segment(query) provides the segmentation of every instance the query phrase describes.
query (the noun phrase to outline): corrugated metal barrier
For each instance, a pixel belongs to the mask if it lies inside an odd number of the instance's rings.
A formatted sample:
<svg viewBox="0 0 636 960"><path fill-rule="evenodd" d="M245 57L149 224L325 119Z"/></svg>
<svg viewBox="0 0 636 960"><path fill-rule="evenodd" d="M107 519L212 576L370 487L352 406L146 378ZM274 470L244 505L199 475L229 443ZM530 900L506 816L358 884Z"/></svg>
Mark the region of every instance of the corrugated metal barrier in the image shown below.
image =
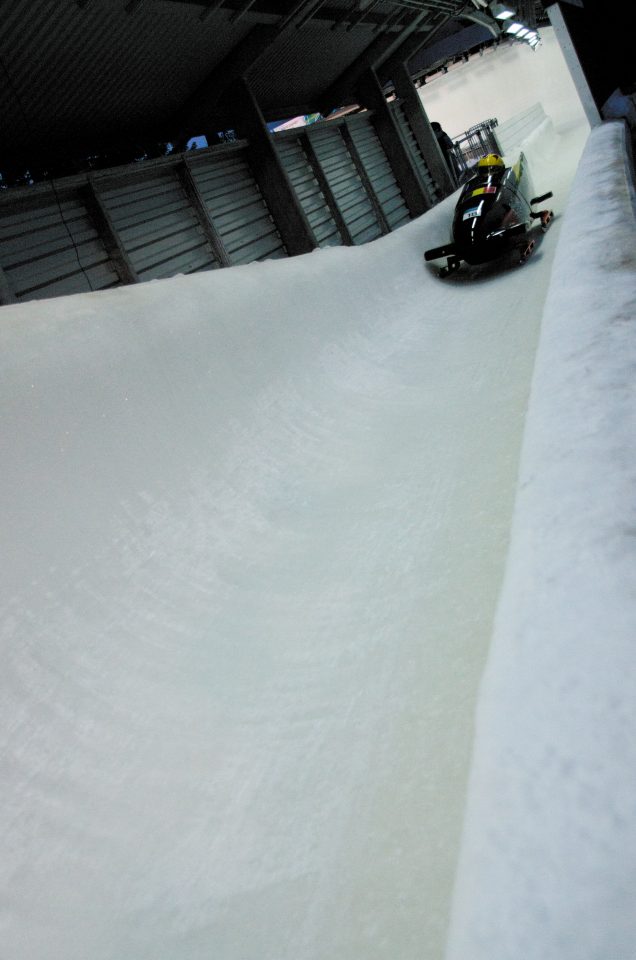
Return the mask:
<svg viewBox="0 0 636 960"><path fill-rule="evenodd" d="M106 288L121 283L120 278L77 190L59 195L48 184L45 189L37 188L37 195L27 197L9 206L5 199L0 215L0 264L3 269L9 294L6 299L33 299Z"/></svg>
<svg viewBox="0 0 636 960"><path fill-rule="evenodd" d="M353 159L341 132L341 124L315 124L307 132L308 141L323 172L326 184L348 230L352 243L361 244L379 237L382 233L372 199L359 175Z"/></svg>
<svg viewBox="0 0 636 960"><path fill-rule="evenodd" d="M275 140L280 158L314 230L319 246L326 246L334 243L361 244L377 238L408 221L409 213L387 157L373 128L371 113L365 113L334 121L326 121L276 134Z"/></svg>
<svg viewBox="0 0 636 960"><path fill-rule="evenodd" d="M243 151L230 151L213 157L208 154L197 156L189 163L193 178L204 202L208 214L218 232L229 257L229 265L243 264L257 260L270 259L286 256L286 251L269 210L254 180Z"/></svg>
<svg viewBox="0 0 636 960"><path fill-rule="evenodd" d="M41 298L79 292L287 256L272 210L268 209L250 167L247 141L239 141L202 150L7 191L0 198L0 303ZM370 112L334 121L327 121L273 135L278 155L319 247L366 243L408 222L409 213L389 161L374 130ZM419 152L411 136L408 147L416 158ZM426 165L420 155L417 169Z"/></svg>
<svg viewBox="0 0 636 960"><path fill-rule="evenodd" d="M265 203L247 163L245 142L203 150L200 156L188 154L105 171L11 191L0 197L0 260L3 301L27 300L101 289L125 283L149 280L287 255L272 216Z"/></svg>
<svg viewBox="0 0 636 960"><path fill-rule="evenodd" d="M292 135L276 134L276 143L279 156L292 184L294 191L309 222L317 242L320 247L339 245L344 242L335 217L337 215L328 201L328 190L309 146L307 135L294 130Z"/></svg>
<svg viewBox="0 0 636 960"><path fill-rule="evenodd" d="M98 190L98 195L113 224L115 230L139 280L164 278L181 273L192 273L218 265L206 240L200 223L173 169L169 168L146 174L140 171L140 175L112 185L105 182Z"/></svg>

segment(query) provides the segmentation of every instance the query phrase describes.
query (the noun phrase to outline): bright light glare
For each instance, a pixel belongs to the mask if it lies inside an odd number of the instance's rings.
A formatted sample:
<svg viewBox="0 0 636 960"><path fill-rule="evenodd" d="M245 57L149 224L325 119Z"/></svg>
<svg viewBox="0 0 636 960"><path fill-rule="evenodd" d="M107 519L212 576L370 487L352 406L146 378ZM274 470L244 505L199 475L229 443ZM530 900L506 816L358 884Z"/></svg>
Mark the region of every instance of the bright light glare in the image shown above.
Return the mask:
<svg viewBox="0 0 636 960"><path fill-rule="evenodd" d="M515 11L503 4L497 3L492 3L490 7L492 15L497 19L504 20L511 18L515 15Z"/></svg>

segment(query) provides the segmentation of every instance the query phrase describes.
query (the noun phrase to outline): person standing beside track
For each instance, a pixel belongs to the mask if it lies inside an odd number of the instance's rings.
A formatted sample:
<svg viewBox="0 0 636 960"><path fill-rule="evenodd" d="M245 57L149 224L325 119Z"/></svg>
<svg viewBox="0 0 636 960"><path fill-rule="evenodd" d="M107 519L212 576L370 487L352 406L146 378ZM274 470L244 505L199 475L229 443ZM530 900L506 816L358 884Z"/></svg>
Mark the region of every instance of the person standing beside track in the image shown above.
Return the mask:
<svg viewBox="0 0 636 960"><path fill-rule="evenodd" d="M447 166L455 181L458 179L458 169L457 171L454 155L454 144L450 137L443 129L438 121L432 121L431 126L443 155Z"/></svg>

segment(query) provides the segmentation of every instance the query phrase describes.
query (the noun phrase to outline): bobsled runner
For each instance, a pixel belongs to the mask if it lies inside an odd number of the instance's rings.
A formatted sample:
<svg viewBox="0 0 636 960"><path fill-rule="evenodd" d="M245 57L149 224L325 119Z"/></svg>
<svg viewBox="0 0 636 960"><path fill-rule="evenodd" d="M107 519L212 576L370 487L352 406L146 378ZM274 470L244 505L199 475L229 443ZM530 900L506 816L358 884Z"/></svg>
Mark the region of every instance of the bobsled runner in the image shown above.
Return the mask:
<svg viewBox="0 0 636 960"><path fill-rule="evenodd" d="M426 261L447 257L447 264L440 269L440 276L444 277L459 269L462 260L471 265L478 265L497 259L509 251L517 252L522 264L532 253L536 241L529 236L529 231L535 221L539 220L542 231L547 229L553 217L552 211L547 209L533 211L532 207L552 197L552 191L530 199L530 183L524 154L520 153L518 162L513 166L507 166L499 154L490 154L478 160L474 175L465 183L456 206L452 226L452 239L449 243L424 252Z"/></svg>

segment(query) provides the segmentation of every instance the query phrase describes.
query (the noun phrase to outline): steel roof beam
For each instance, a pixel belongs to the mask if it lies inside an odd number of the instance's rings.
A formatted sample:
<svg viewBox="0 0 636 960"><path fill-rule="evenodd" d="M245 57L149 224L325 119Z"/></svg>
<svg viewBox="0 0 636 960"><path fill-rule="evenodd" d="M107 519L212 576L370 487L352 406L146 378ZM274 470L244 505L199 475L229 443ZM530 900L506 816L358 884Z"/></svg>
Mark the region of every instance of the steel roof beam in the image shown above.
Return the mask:
<svg viewBox="0 0 636 960"><path fill-rule="evenodd" d="M375 71L369 69L360 80L359 85L361 101L367 108L373 111L371 122L381 143L401 192L412 217L418 216L426 211L430 206L411 155L400 132L393 109L387 101Z"/></svg>
<svg viewBox="0 0 636 960"><path fill-rule="evenodd" d="M364 8L354 20L349 22L346 28L347 33L366 20L367 16L382 0L371 0L367 7Z"/></svg>
<svg viewBox="0 0 636 960"><path fill-rule="evenodd" d="M192 95L179 109L173 120L173 128L180 130L177 140L181 141L199 133L202 128L208 128L216 106L222 98L228 86L247 74L279 34L278 28L270 26L256 25L247 34L211 72ZM165 123L166 129L170 129L170 123Z"/></svg>
<svg viewBox="0 0 636 960"><path fill-rule="evenodd" d="M397 64L406 63L420 51L424 46L429 44L432 39L451 17L445 14L435 24L431 24L425 34L415 33L406 38L390 57L386 59L378 70L378 74L382 82L390 81L392 71Z"/></svg>
<svg viewBox="0 0 636 960"><path fill-rule="evenodd" d="M296 29L300 29L313 17L319 13L320 9L324 4L324 0L318 0L318 2L314 4L309 3L308 7L298 20L295 21L293 25ZM281 30L285 28L281 24Z"/></svg>
<svg viewBox="0 0 636 960"><path fill-rule="evenodd" d="M199 17L200 22L204 22L210 16L222 7L224 0L212 0L201 13Z"/></svg>
<svg viewBox="0 0 636 960"><path fill-rule="evenodd" d="M331 30L336 30L339 26L350 18L358 9L358 4L357 0L353 0L349 5L344 7L340 12L334 16L331 28Z"/></svg>
<svg viewBox="0 0 636 960"><path fill-rule="evenodd" d="M384 62L392 56L406 40L412 34L422 26L428 15L428 11L423 11L415 16L408 25L397 34L386 34L376 37L357 60L347 68L327 91L320 97L318 107L325 116L333 109L355 101L357 84L369 69L378 70Z"/></svg>
<svg viewBox="0 0 636 960"><path fill-rule="evenodd" d="M299 0L292 9L278 24L278 28L281 32L291 25L298 29L304 25L318 10L324 4L325 0Z"/></svg>
<svg viewBox="0 0 636 960"><path fill-rule="evenodd" d="M241 7L232 13L229 19L229 23L236 23L246 15L256 2L256 0L245 0Z"/></svg>
<svg viewBox="0 0 636 960"><path fill-rule="evenodd" d="M404 16L404 11L400 8L394 8L383 16L374 26L374 33L379 34L385 32L399 25Z"/></svg>
<svg viewBox="0 0 636 960"><path fill-rule="evenodd" d="M310 0L301 0L290 11L289 4L281 0L253 0L249 4L249 15L253 18L259 18L263 24L273 24L277 18L285 28L290 20L296 20L299 16L296 10L300 7L312 7ZM180 0L153 0L155 2L180 4L184 6L203 8L199 16L202 21L223 8L224 13L230 12L229 22L232 22L232 15L237 15L237 20L248 12L244 10L247 0ZM332 4L326 6L327 0L319 0L310 16L336 25L359 13L359 4L354 0L348 8L336 7ZM389 14L376 11L376 3L371 3L366 7L367 21L380 26L389 17L393 17L398 6L397 0L377 0L383 5L391 4L392 10ZM301 22L294 25L301 27L306 20L301 17ZM93 0L83 0L89 3ZM432 0L435 4L439 0ZM421 4L417 9L422 9Z"/></svg>

